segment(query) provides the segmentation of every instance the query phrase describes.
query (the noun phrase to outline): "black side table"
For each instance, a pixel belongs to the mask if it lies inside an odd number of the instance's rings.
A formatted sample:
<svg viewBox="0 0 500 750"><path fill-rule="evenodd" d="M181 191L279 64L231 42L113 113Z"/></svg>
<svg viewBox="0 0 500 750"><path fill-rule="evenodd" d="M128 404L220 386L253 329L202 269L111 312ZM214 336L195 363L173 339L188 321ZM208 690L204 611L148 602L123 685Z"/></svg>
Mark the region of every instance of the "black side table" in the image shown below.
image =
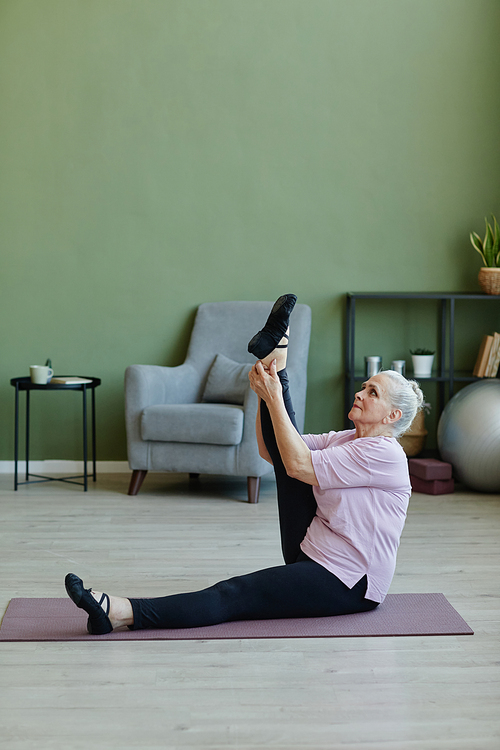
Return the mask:
<svg viewBox="0 0 500 750"><path fill-rule="evenodd" d="M65 384L50 383L45 385L33 384L29 376L10 379L10 384L15 387L15 464L14 491L21 484L52 481L59 481L77 484L84 487L84 491L87 491L87 475L87 389L92 391L92 443L93 481L96 481L96 431L95 408L95 388L101 384L101 379L88 376L80 376L91 381L87 383ZM62 391L81 391L83 400L83 458L84 474L64 478L43 476L29 473L30 408L30 391L53 391L55 390ZM19 431L19 391L26 391L26 482L18 482L18 453ZM38 477L32 481L29 476ZM73 481L83 478L83 482Z"/></svg>

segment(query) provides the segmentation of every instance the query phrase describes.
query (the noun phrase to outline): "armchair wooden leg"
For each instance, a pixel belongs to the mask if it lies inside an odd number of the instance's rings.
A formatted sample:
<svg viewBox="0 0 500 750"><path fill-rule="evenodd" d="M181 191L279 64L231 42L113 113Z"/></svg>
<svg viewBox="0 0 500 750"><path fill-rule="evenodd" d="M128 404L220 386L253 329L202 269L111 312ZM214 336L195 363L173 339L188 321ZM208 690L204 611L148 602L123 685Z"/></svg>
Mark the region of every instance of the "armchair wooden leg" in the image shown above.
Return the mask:
<svg viewBox="0 0 500 750"><path fill-rule="evenodd" d="M133 470L131 478L129 487L128 494L133 496L137 495L146 476L148 470Z"/></svg>
<svg viewBox="0 0 500 750"><path fill-rule="evenodd" d="M260 487L261 477L247 477L248 498L248 502L254 504L258 502Z"/></svg>

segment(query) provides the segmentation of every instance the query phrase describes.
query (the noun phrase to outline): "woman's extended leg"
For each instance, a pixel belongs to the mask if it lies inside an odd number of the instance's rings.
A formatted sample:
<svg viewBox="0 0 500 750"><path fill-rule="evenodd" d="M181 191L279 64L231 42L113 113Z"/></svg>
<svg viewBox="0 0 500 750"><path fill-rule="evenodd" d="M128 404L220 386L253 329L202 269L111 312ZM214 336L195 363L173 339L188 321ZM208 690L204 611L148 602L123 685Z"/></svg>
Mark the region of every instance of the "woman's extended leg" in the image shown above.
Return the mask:
<svg viewBox="0 0 500 750"><path fill-rule="evenodd" d="M132 629L159 629L200 627L238 620L275 619L333 616L369 611L377 606L376 602L365 599L367 580L366 575L351 589L322 566L301 553L300 559L296 563L260 570L249 574L228 579L200 591L153 598L129 599L101 594L90 589L83 589L83 581L73 574L66 576L74 579L83 595L82 600L69 594L75 603L89 614L88 629L91 634L103 634L120 627L127 626ZM102 599L109 601L108 615L104 618L108 626L103 621Z"/></svg>
<svg viewBox="0 0 500 750"><path fill-rule="evenodd" d="M268 452L272 460L276 479L282 552L286 564L295 563L300 553L300 545L317 511L317 506L313 491L312 486L289 476L286 471L277 445L272 422L267 406L264 401L260 401L261 428L264 441ZM278 372L283 391L283 397L286 409L293 425L297 428L293 406L290 393L287 371L284 369Z"/></svg>
<svg viewBox="0 0 500 750"><path fill-rule="evenodd" d="M150 599L130 599L134 622L132 629L159 628L183 628L198 627L239 620L272 619L331 616L371 610L378 605L364 598L367 585L366 575L351 589L320 565L305 557L296 563L262 570L220 582L201 591Z"/></svg>

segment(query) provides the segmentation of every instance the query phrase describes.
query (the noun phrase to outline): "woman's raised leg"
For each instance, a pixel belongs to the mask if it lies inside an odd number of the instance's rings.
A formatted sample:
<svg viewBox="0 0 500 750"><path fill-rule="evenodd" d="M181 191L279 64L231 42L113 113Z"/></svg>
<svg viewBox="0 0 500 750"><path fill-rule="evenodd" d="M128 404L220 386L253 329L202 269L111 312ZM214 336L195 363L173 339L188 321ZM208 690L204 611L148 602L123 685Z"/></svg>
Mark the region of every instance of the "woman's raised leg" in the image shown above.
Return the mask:
<svg viewBox="0 0 500 750"><path fill-rule="evenodd" d="M260 414L262 435L268 452L272 460L276 479L281 542L283 557L286 564L296 562L301 552L300 545L317 511L317 506L312 486L292 477L287 474L277 445L272 422L267 406L264 401L260 401ZM289 384L286 370L282 370L278 373L282 386L285 406L292 422L296 428L295 415L289 389Z"/></svg>
<svg viewBox="0 0 500 750"><path fill-rule="evenodd" d="M311 486L289 476L286 471L278 448L270 415L265 402L260 400L260 420L262 436L268 453L273 463L276 478L282 552L286 564L293 563L297 560L301 552L300 545L317 510L314 494ZM264 331L268 328L272 329L273 338L268 333L264 339L261 331L250 341L249 348L257 357L257 347L252 346L257 339L259 346L259 352L263 365L269 367L272 361L276 361L277 373L281 383L285 408L294 427L298 430L290 392L288 375L286 370L289 329L288 323L296 300L295 295L286 295L278 300L272 310ZM265 340L268 348L262 348Z"/></svg>

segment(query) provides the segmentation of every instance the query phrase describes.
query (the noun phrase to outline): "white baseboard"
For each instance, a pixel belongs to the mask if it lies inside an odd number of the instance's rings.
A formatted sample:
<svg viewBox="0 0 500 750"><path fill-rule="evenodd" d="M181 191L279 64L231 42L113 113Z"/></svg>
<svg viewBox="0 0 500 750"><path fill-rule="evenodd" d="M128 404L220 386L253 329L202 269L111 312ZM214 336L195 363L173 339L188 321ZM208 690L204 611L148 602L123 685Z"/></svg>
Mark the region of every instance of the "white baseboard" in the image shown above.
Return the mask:
<svg viewBox="0 0 500 750"><path fill-rule="evenodd" d="M71 460L56 460L34 460L29 462L29 467L30 473L41 474L74 474L83 472L83 462ZM130 472L128 461L96 461L96 469L98 473L119 473ZM0 474L14 474L14 461L0 461ZM26 462L23 460L18 462L18 473L25 472ZM88 472L92 472L93 469L91 461L87 462Z"/></svg>

